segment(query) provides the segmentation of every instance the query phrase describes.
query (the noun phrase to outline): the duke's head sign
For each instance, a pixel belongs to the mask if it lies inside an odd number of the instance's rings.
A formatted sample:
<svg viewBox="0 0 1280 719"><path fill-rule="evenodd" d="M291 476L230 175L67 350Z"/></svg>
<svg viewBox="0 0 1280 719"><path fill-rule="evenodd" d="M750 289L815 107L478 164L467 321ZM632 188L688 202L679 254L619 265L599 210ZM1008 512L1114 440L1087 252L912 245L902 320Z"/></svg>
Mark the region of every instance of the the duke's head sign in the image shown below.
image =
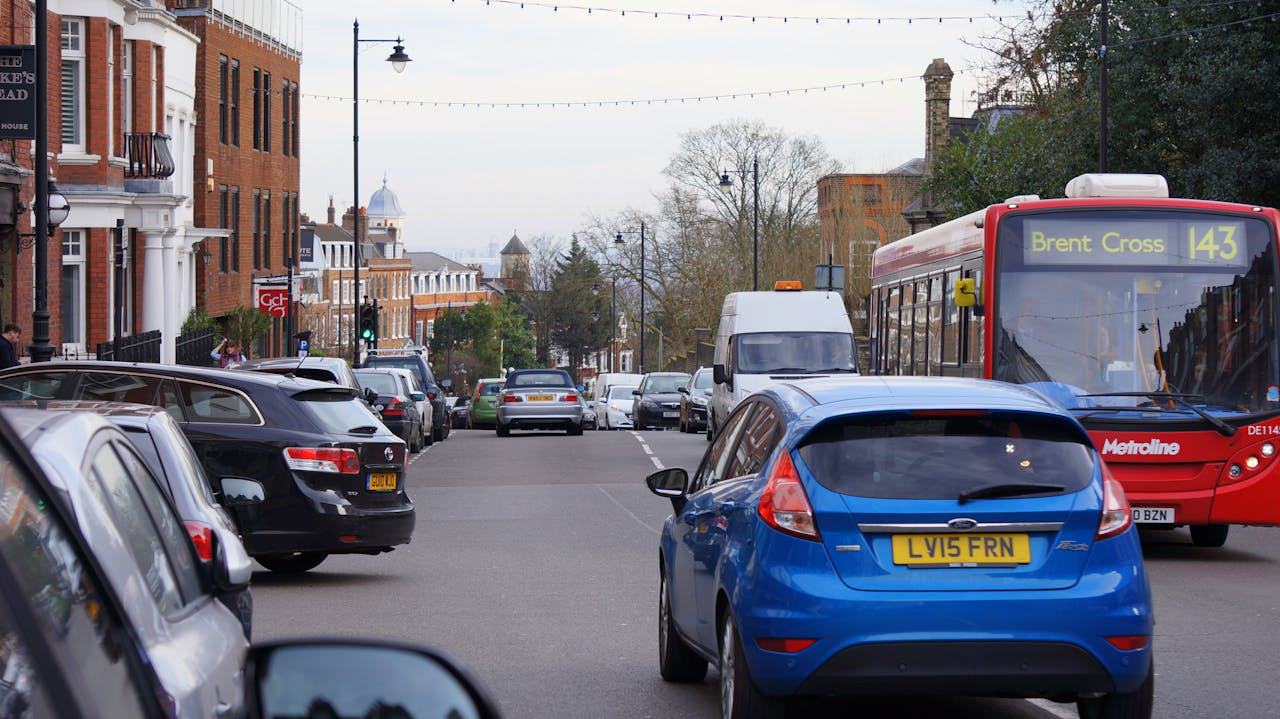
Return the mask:
<svg viewBox="0 0 1280 719"><path fill-rule="evenodd" d="M8 45L0 47L0 139L36 139L36 58L34 45Z"/></svg>

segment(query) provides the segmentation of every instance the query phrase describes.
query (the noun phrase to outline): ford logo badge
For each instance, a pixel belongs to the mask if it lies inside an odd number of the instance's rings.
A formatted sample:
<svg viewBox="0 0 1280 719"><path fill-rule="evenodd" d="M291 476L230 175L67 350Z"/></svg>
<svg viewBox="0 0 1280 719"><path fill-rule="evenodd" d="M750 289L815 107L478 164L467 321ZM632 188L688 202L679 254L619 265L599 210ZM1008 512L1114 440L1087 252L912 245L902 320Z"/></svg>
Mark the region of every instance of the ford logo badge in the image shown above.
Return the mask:
<svg viewBox="0 0 1280 719"><path fill-rule="evenodd" d="M976 520L969 518L955 518L947 522L947 525L951 528L957 530L970 530L977 526L978 522Z"/></svg>
<svg viewBox="0 0 1280 719"><path fill-rule="evenodd" d="M389 447L384 448L384 455L387 461L393 461L395 455L393 449Z"/></svg>

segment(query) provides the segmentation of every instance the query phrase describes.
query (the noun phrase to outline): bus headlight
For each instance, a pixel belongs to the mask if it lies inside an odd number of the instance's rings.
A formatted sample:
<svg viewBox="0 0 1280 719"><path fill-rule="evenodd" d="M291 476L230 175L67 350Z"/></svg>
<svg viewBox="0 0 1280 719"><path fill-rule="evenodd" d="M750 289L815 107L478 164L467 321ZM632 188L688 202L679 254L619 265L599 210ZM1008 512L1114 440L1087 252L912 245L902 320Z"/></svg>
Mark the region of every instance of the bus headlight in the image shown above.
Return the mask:
<svg viewBox="0 0 1280 719"><path fill-rule="evenodd" d="M1228 469L1228 473L1231 478L1237 478L1241 476L1243 469L1237 464L1232 464Z"/></svg>
<svg viewBox="0 0 1280 719"><path fill-rule="evenodd" d="M1275 447L1272 443L1268 442L1261 445L1261 453L1263 456L1268 458L1274 455L1275 451Z"/></svg>
<svg viewBox="0 0 1280 719"><path fill-rule="evenodd" d="M1245 461L1245 466L1250 470L1256 469L1258 467L1259 461L1257 457L1253 456L1248 456Z"/></svg>

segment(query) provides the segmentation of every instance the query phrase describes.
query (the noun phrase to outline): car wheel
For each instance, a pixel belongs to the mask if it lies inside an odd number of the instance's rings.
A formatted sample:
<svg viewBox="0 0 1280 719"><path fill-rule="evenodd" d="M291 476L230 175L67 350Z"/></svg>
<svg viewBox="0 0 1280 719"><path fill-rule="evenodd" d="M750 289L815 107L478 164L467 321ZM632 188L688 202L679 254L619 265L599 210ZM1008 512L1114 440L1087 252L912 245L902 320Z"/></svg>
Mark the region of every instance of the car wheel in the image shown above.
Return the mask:
<svg viewBox="0 0 1280 719"><path fill-rule="evenodd" d="M422 452L422 444L419 432L415 432L412 438L408 443L408 449L410 453L415 454Z"/></svg>
<svg viewBox="0 0 1280 719"><path fill-rule="evenodd" d="M495 424L495 430L497 437L508 437L511 431L506 427L500 424Z"/></svg>
<svg viewBox="0 0 1280 719"><path fill-rule="evenodd" d="M279 554L254 556L254 558L259 564L276 573L302 573L314 568L323 562L328 557L327 553L321 552L297 552L289 554Z"/></svg>
<svg viewBox="0 0 1280 719"><path fill-rule="evenodd" d="M659 667L662 678L670 682L701 682L705 677L708 666L707 661L692 651L678 635L671 614L668 588L665 572L660 572L659 622Z"/></svg>
<svg viewBox="0 0 1280 719"><path fill-rule="evenodd" d="M784 715L783 702L779 699L761 694L751 678L742 646L735 629L732 616L727 610L723 620L720 647L720 681L721 715L724 719L779 719Z"/></svg>
<svg viewBox="0 0 1280 719"><path fill-rule="evenodd" d="M711 442L714 437L714 426L709 413L707 422L706 439L707 442Z"/></svg>
<svg viewBox="0 0 1280 719"><path fill-rule="evenodd" d="M1208 525L1194 525L1190 527L1190 533L1194 545L1200 547L1223 547L1227 538L1230 526L1225 524L1212 524Z"/></svg>
<svg viewBox="0 0 1280 719"><path fill-rule="evenodd" d="M443 441L444 437L443 430L441 427L437 426L433 423L433 430L432 428L433 439L436 441Z"/></svg>
<svg viewBox="0 0 1280 719"><path fill-rule="evenodd" d="M1107 694L1097 698L1080 699L1077 703L1077 710L1081 719L1150 719L1153 712L1154 680L1154 669L1152 665L1144 682L1136 691L1125 693Z"/></svg>
<svg viewBox="0 0 1280 719"><path fill-rule="evenodd" d="M430 446L434 444L433 432L423 432L422 441L424 446Z"/></svg>
<svg viewBox="0 0 1280 719"><path fill-rule="evenodd" d="M579 436L583 435L583 428L581 424L570 427L567 431L567 436Z"/></svg>

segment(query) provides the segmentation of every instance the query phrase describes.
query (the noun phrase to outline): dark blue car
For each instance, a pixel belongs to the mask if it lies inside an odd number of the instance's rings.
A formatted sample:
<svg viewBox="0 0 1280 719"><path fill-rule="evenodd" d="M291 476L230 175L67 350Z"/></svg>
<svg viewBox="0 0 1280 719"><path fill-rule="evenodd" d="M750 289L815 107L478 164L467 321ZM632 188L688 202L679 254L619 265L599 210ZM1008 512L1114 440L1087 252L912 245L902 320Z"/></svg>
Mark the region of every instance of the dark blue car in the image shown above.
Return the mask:
<svg viewBox="0 0 1280 719"><path fill-rule="evenodd" d="M748 398L728 417L691 479L683 469L665 469L647 478L650 489L674 502L660 543L660 671L668 681L699 681L710 665L719 668L723 717L781 716L795 695L936 694L1012 696L1077 700L1082 717L1150 717L1153 691L1151 598L1139 542L1122 489L1106 470L1083 427L1064 410L1033 390L998 382L939 378L835 378L778 384Z"/></svg>

